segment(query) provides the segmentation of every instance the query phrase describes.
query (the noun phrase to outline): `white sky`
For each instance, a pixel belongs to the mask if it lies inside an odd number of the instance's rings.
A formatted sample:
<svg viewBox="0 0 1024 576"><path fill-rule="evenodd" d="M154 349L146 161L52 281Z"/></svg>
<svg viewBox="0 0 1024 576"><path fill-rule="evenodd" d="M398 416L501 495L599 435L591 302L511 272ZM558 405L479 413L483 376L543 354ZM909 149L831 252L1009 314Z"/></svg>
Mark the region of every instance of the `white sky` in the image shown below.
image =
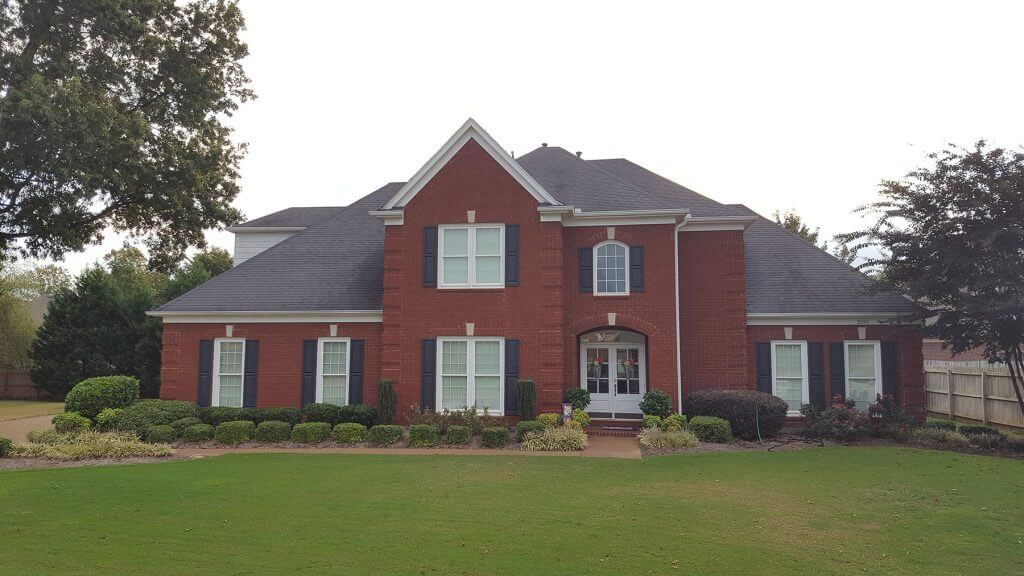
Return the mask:
<svg viewBox="0 0 1024 576"><path fill-rule="evenodd" d="M584 158L624 157L719 201L744 203L767 217L776 209L794 208L826 237L860 226L851 209L874 198L881 178L897 178L926 161L924 155L951 142L967 145L982 137L996 144L1015 147L1024 144L1023 3L931 2L784 3L584 2L318 2L242 0L251 55L244 63L259 99L245 104L232 120L238 140L249 144L236 205L251 219L289 206L346 204L387 182L408 179L467 117L473 116L508 150L520 156L544 142L583 152ZM68 257L65 265L76 272L122 242L112 237L101 246ZM210 241L231 250L231 233L210 232Z"/></svg>

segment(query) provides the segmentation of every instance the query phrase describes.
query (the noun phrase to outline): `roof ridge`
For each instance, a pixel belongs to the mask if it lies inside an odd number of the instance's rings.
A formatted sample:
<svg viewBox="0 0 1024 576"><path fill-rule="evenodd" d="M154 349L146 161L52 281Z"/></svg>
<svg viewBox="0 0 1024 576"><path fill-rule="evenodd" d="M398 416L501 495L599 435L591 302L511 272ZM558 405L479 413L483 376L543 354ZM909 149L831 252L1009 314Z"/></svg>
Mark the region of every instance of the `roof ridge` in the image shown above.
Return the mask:
<svg viewBox="0 0 1024 576"><path fill-rule="evenodd" d="M691 193L720 206L731 206L734 204L725 204L665 177L658 173L626 158L609 158L607 159L597 159L587 160L587 162L597 163L600 162L608 162L619 161L627 163L651 174L658 179L673 185L684 189Z"/></svg>

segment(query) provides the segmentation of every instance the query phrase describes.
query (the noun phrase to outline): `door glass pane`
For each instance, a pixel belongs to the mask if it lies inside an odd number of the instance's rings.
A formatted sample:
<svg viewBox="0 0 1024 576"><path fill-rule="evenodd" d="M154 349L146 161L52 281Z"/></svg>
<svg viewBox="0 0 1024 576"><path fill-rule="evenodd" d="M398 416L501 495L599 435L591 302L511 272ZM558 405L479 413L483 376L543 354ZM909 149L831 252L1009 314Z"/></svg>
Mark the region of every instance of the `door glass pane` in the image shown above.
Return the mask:
<svg viewBox="0 0 1024 576"><path fill-rule="evenodd" d="M501 260L501 256L478 256L476 259L476 283L481 284L498 284L501 279L501 272L500 268Z"/></svg>
<svg viewBox="0 0 1024 576"><path fill-rule="evenodd" d="M616 389L619 394L640 394L640 373L639 350L634 348L618 348L616 351L616 372L617 380Z"/></svg>
<svg viewBox="0 0 1024 576"><path fill-rule="evenodd" d="M469 282L468 271L468 257L443 257L443 270L444 278L443 280L445 284L465 284Z"/></svg>
<svg viewBox="0 0 1024 576"><path fill-rule="evenodd" d="M459 229L443 229L443 249L442 256L468 256L468 242L469 230L465 228Z"/></svg>
<svg viewBox="0 0 1024 576"><path fill-rule="evenodd" d="M347 403L347 376L339 375L322 375L322 382L323 387L322 394L322 402L331 404L344 405Z"/></svg>
<svg viewBox="0 0 1024 576"><path fill-rule="evenodd" d="M587 388L592 393L607 394L609 391L609 377L608 354L606 349L594 348L588 348L586 354Z"/></svg>
<svg viewBox="0 0 1024 576"><path fill-rule="evenodd" d="M475 231L476 251L476 255L481 256L500 256L501 244L500 234L501 228L477 228Z"/></svg>

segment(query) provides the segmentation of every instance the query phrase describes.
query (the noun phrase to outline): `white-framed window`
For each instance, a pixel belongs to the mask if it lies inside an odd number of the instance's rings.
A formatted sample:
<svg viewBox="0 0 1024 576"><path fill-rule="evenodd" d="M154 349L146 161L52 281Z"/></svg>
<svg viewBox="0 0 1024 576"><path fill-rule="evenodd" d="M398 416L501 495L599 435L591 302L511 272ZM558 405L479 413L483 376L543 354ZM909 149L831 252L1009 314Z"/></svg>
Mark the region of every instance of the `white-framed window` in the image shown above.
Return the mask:
<svg viewBox="0 0 1024 576"><path fill-rule="evenodd" d="M468 287L473 288L494 288L504 286L504 224L474 224L473 225L439 226L439 250L438 267L439 287L444 288Z"/></svg>
<svg viewBox="0 0 1024 576"><path fill-rule="evenodd" d="M315 401L343 406L348 404L348 393L350 346L350 338L318 338L317 372Z"/></svg>
<svg viewBox="0 0 1024 576"><path fill-rule="evenodd" d="M220 338L215 340L214 353L214 371L212 381L211 406L243 407L244 387L245 339Z"/></svg>
<svg viewBox="0 0 1024 576"><path fill-rule="evenodd" d="M481 413L485 408L493 415L503 415L504 381L504 340L500 338L475 338L438 338L437 355L437 365L439 369L436 404L438 410L459 410L475 405Z"/></svg>
<svg viewBox="0 0 1024 576"><path fill-rule="evenodd" d="M606 241L596 245L593 250L593 277L594 295L629 295L629 249L624 243L613 241Z"/></svg>
<svg viewBox="0 0 1024 576"><path fill-rule="evenodd" d="M772 355L772 380L773 394L788 403L788 415L798 415L800 411L800 405L809 402L809 388L807 346L806 341L771 341Z"/></svg>
<svg viewBox="0 0 1024 576"><path fill-rule="evenodd" d="M855 400L857 410L866 411L871 403L875 402L877 394L883 394L880 343L876 341L845 341L844 350L846 397Z"/></svg>

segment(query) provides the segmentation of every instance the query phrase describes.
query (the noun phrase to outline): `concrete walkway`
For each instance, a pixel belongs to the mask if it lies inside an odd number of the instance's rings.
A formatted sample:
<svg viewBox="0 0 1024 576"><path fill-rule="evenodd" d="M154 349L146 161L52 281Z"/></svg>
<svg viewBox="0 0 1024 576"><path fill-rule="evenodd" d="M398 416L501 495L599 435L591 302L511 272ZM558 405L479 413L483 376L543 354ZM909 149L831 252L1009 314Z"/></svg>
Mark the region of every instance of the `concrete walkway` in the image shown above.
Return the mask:
<svg viewBox="0 0 1024 576"><path fill-rule="evenodd" d="M51 427L52 415L39 416L0 421L0 437L7 438L16 443L22 443L27 441L27 433L34 430L41 430Z"/></svg>

